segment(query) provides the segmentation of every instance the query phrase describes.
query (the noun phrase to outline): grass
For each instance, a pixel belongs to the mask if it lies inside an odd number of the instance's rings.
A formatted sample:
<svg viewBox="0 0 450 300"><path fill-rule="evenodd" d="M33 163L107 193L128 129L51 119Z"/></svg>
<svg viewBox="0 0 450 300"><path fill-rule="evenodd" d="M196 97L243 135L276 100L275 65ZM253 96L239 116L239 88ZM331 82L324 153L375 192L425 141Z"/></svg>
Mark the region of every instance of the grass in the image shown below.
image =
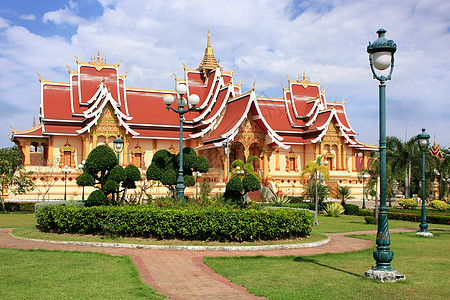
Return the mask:
<svg viewBox="0 0 450 300"><path fill-rule="evenodd" d="M450 231L433 231L435 238L424 238L416 237L413 233L391 234L391 249L395 255L391 266L406 276L406 281L393 283L382 283L364 278L364 274L375 262L372 257L372 249L353 252L334 254L324 254L312 256L258 257L228 257L204 258L205 263L218 273L235 283L245 287L252 293L272 299L403 299L450 299L450 291L448 284L450 277L448 271L450 264L450 258L444 249L450 249ZM375 236L361 236L367 239L375 240Z"/></svg>
<svg viewBox="0 0 450 300"><path fill-rule="evenodd" d="M3 277L0 281L1 299L133 299L162 299L163 297L155 292L152 288L142 282L135 266L129 256L114 256L96 253L10 249L0 248L0 273Z"/></svg>

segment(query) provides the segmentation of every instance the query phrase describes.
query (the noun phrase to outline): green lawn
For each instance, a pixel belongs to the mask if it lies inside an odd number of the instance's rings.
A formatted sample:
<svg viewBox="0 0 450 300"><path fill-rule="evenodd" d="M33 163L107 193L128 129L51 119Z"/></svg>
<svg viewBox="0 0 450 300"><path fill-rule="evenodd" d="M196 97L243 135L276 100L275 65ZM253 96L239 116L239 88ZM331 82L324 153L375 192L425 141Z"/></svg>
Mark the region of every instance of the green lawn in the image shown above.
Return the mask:
<svg viewBox="0 0 450 300"><path fill-rule="evenodd" d="M132 299L163 299L151 288L142 282L135 266L128 256L113 256L104 254L94 253L36 250L24 250L0 248L0 270L1 278L0 283L1 299L8 299Z"/></svg>
<svg viewBox="0 0 450 300"><path fill-rule="evenodd" d="M448 286L450 279L449 271L450 263L450 258L447 253L450 248L450 231L433 231L435 238L426 238L416 237L413 233L391 234L391 248L395 255L391 266L406 276L406 282L384 283L371 280L365 278L364 274L375 262L371 255L374 249L338 254L325 254L312 256L258 257L204 258L205 263L218 273L235 283L245 287L252 293L272 299L400 299L450 299L450 290ZM374 240L376 236L362 236L366 238Z"/></svg>

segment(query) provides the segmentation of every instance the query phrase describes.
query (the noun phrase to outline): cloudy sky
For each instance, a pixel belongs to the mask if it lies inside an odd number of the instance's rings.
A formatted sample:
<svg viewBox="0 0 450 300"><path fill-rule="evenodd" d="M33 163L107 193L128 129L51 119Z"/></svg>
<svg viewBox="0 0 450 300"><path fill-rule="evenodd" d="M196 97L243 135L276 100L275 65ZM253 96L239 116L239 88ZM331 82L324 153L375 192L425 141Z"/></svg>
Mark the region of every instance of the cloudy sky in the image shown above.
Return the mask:
<svg viewBox="0 0 450 300"><path fill-rule="evenodd" d="M33 127L33 118L38 124L40 88L37 72L46 80L68 82L69 76L67 66L76 70L75 54L81 61L87 61L99 51L112 65L121 60L120 73L128 71L127 82L128 87L174 89L174 74L183 77L182 63L191 68L197 68L203 57L209 27L214 53L225 72L233 69L236 82L242 80L242 90L247 91L256 81L256 93L263 96L282 97L281 83L287 84L286 74L293 80L305 71L313 81L320 81L329 102L346 100L346 108L352 126L359 134L358 140L374 145L378 143L378 81L372 78L366 50L369 41L376 40L379 27L388 30L386 37L397 42L393 78L387 84L387 134L408 139L426 128L433 142L435 137L440 147L450 147L450 0L368 0L247 1L239 0L216 1L126 0L55 0L51 1L19 0L1 0L0 5L0 147L12 146L8 136L12 126L16 131Z"/></svg>

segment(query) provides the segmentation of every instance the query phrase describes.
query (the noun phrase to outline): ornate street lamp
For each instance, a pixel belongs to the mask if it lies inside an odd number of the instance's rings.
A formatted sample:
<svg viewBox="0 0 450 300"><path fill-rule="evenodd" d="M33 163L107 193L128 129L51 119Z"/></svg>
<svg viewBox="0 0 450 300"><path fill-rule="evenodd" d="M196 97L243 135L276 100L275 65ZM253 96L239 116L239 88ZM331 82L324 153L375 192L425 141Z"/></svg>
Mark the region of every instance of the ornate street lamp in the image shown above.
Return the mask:
<svg viewBox="0 0 450 300"><path fill-rule="evenodd" d="M374 78L380 82L379 87L379 141L380 163L380 201L378 225L377 236L376 241L377 249L372 253L377 265L364 273L366 277L383 281L391 281L404 280L405 276L392 268L390 264L393 259L393 253L390 249L390 239L387 214L386 197L386 85L386 81L391 80L391 76L394 68L394 57L397 47L393 40L387 40L385 37L386 30L380 28L377 32L379 38L374 42L369 44L367 48L371 70ZM387 77L384 73L378 74L376 70L381 71L387 70L390 67Z"/></svg>
<svg viewBox="0 0 450 300"><path fill-rule="evenodd" d="M222 146L224 147L224 153L225 151L227 162L226 160L227 168L227 183L229 180L229 173L230 169L229 162L229 147L228 138L222 142Z"/></svg>
<svg viewBox="0 0 450 300"><path fill-rule="evenodd" d="M72 172L72 169L67 165L66 165L62 168L61 172L65 174L65 179L64 181L65 185L64 200L67 200L67 192L66 194L67 188L67 178L68 174Z"/></svg>
<svg viewBox="0 0 450 300"><path fill-rule="evenodd" d="M170 106L174 101L174 97L169 94L164 95L163 100L164 104L166 104L168 110L172 109L171 110L179 114L180 120L180 135L179 168L176 188L177 190L177 196L180 200L184 200L184 189L185 191L183 168L183 126L184 114L190 111L195 111L199 110L195 106L200 102L199 95L193 94L189 96L189 103L192 107L185 109L183 108L188 106L188 102L183 96L187 91L187 86L184 84L178 84L176 88L176 92L180 95L176 102L178 109L175 109Z"/></svg>
<svg viewBox="0 0 450 300"><path fill-rule="evenodd" d="M364 209L366 208L365 199L365 182L369 176L369 174L368 174L364 171L362 171L361 174L358 175L358 179L363 181L363 199L362 197L363 203L362 208Z"/></svg>
<svg viewBox="0 0 450 300"><path fill-rule="evenodd" d="M425 129L422 129L422 132L417 136L418 140L419 147L422 152L422 200L421 215L420 232L419 230L416 234L417 236L432 237L433 237L433 234L427 231L428 225L426 222L425 201L426 194L425 193L425 153L428 148L430 135L425 132Z"/></svg>
<svg viewBox="0 0 450 300"><path fill-rule="evenodd" d="M78 165L78 167L83 173L84 166L86 161L84 159L81 164ZM83 184L82 191L82 200L84 200L84 186Z"/></svg>
<svg viewBox="0 0 450 300"><path fill-rule="evenodd" d="M318 185L321 184L321 174L320 170L318 170L319 176L319 183L316 182L315 189L315 225L318 225ZM321 160L323 157L323 155L320 155L317 159L318 166L320 167L322 163ZM328 161L325 160L323 163L324 165L328 165Z"/></svg>
<svg viewBox="0 0 450 300"><path fill-rule="evenodd" d="M120 137L120 135L119 133L117 140L116 138L113 142L114 150L117 154L118 161L118 165L120 165L120 154L123 150L123 146L124 142Z"/></svg>

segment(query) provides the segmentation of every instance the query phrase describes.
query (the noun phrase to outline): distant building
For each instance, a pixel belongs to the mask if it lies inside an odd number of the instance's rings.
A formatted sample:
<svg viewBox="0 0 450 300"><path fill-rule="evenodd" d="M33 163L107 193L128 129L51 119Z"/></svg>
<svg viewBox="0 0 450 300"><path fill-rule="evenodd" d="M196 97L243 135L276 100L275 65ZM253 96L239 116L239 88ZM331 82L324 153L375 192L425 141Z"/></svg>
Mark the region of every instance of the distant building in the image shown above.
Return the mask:
<svg viewBox="0 0 450 300"><path fill-rule="evenodd" d="M242 93L240 84L234 81L233 72L224 72L215 59L209 34L203 60L197 69L184 68L184 79L175 77L176 83L186 84L188 89L187 95L196 94L200 97L199 111L185 114L184 131L184 146L192 147L210 162L210 171L202 176L202 180L209 180L214 192L223 191L227 178L227 160L224 145L230 146L229 163L236 159L245 160L254 155L261 159L254 163L265 185L285 194L299 195L305 186L300 174L306 163L323 154L328 163L331 180L336 183L351 185L362 193L362 182L358 181L357 171L368 165L368 153L376 148L359 142L346 114L344 101L331 103L326 101L325 92L320 89L320 82L312 82L304 73L296 80L288 79L286 87L282 86L283 98L258 97L254 88ZM119 76L119 63L110 66L100 54L88 62L80 61L76 56L77 70L69 70L69 82L65 83L45 80L39 75L41 90L39 125L31 129L20 131L13 130L12 140L18 145L22 153L25 167L36 172L34 179L39 186L41 181L55 180L49 198L61 198L64 191L64 175L59 169L66 165L74 169L68 176L68 199L81 199L81 191L74 180L81 172L77 167L97 145L106 144L112 147L112 142L120 135L124 141L124 151L120 157L120 165L133 164L145 171L150 164L154 153L160 149L167 149L175 153L179 152L179 116L167 110L162 99L165 94L177 95L175 91L127 87L125 74ZM165 188L153 189L152 193L167 194ZM185 192L192 195L196 191L191 188Z"/></svg>

